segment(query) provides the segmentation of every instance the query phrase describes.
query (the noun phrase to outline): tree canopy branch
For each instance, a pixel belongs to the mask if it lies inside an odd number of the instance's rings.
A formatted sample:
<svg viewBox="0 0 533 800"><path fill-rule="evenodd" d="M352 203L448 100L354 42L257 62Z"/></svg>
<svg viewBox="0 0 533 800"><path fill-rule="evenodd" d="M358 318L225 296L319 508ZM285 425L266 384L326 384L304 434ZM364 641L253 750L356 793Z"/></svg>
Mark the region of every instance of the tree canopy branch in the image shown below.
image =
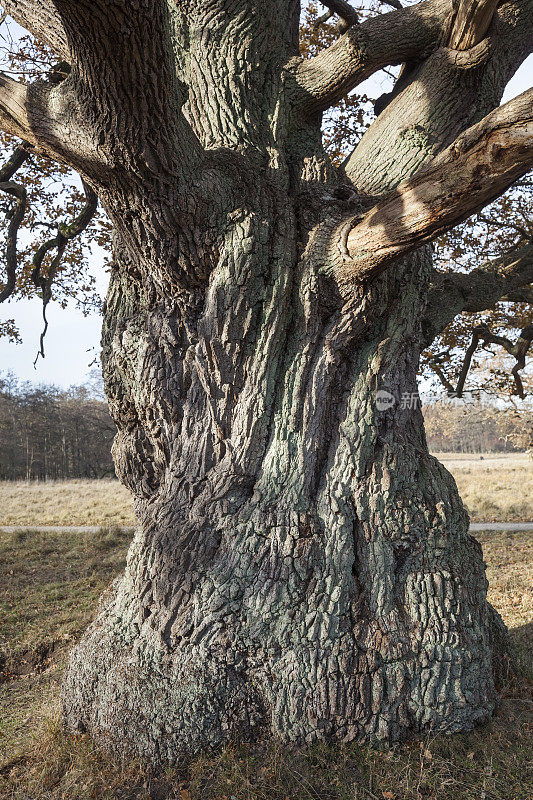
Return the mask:
<svg viewBox="0 0 533 800"><path fill-rule="evenodd" d="M461 311L476 312L487 310L500 300L507 300L513 302L532 302L533 298L529 285L533 282L533 245L529 244L519 249L513 250L502 257L488 262L469 273L436 273L430 288L422 325L423 335L423 347L429 347L434 340L453 320Z"/></svg>
<svg viewBox="0 0 533 800"><path fill-rule="evenodd" d="M512 342L509 338L491 333L487 325L483 324L475 327L472 333L472 340L466 351L454 396L462 397L466 380L474 353L481 341L484 345L495 344L502 347L515 358L515 364L511 370L515 385L514 393L524 400L525 394L522 381L519 373L525 366L525 359L533 338L533 324L523 329L516 343Z"/></svg>
<svg viewBox="0 0 533 800"><path fill-rule="evenodd" d="M5 301L13 294L16 284L17 250L17 244L18 232L25 213L27 196L26 189L21 185L17 184L11 180L14 175L27 159L29 155L26 149L21 147L16 149L11 157L0 170L0 190L12 195L15 199L15 205L8 215L9 222L6 240L6 283L0 290L0 303Z"/></svg>
<svg viewBox="0 0 533 800"><path fill-rule="evenodd" d="M62 260L68 242L82 233L89 224L97 210L98 200L97 196L90 186L84 181L82 181L86 197L86 201L79 215L69 224L65 223L59 225L56 236L43 243L36 252L33 261L32 280L36 287L40 289L42 302L42 312L44 327L40 337L39 349L34 364L34 366L39 357L45 357L44 342L48 328L47 307L52 297L52 288ZM41 270L46 255L55 248L56 253L49 267L46 275L42 275Z"/></svg>
<svg viewBox="0 0 533 800"><path fill-rule="evenodd" d="M399 64L420 56L436 46L442 35L443 27L451 12L452 6L451 0L426 0L412 7L394 11L371 18L359 25L352 26L340 39L313 58L299 62L295 74L303 108L310 113L315 113L331 106L376 71L389 64Z"/></svg>
<svg viewBox="0 0 533 800"><path fill-rule="evenodd" d="M383 196L373 208L345 234L346 226L342 226L338 236L346 238L343 245L344 261L342 272L345 277L360 281L378 274L393 260L430 241L479 210L505 191L511 184L528 171L533 163L533 90L529 90L492 112L461 135L427 167Z"/></svg>
<svg viewBox="0 0 533 800"><path fill-rule="evenodd" d="M64 59L69 59L69 51L66 34L63 25L52 0L3 0L2 5L5 11L20 25L31 33L40 41L46 44L56 53Z"/></svg>

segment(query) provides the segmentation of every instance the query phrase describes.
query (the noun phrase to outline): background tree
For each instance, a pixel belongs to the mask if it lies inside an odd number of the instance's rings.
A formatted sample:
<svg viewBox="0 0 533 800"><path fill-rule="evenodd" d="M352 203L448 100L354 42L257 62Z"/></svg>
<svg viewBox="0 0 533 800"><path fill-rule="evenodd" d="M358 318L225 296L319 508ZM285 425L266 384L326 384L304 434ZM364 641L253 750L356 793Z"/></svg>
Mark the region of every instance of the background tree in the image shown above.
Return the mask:
<svg viewBox="0 0 533 800"><path fill-rule="evenodd" d="M462 453L509 452L523 452L529 449L533 440L533 410L530 403L520 412L511 407L501 408L493 403L478 401L465 406L454 403L431 402L424 405L424 419L428 441L431 451L435 453L448 452Z"/></svg>
<svg viewBox="0 0 533 800"><path fill-rule="evenodd" d="M73 478L95 478L114 474L110 451L116 428L109 415L106 402L94 396L90 386L71 387L68 391L62 391L53 386L35 386L17 381L13 375L0 375L0 479L5 480L43 480Z"/></svg>
<svg viewBox="0 0 533 800"><path fill-rule="evenodd" d="M346 2L328 2L344 19L347 32L309 59L299 54L300 3L295 0L116 0L12 0L5 9L71 66L66 75L24 85L5 76L0 79L0 124L30 148L78 171L85 183L87 203L67 235L84 229L96 193L115 228L113 262L104 315L103 357L106 394L118 431L113 450L117 473L134 495L139 524L125 573L106 596L96 620L72 654L63 690L64 721L121 751L132 750L156 762L267 729L291 741L325 738L397 740L417 733L464 730L490 717L496 702L495 683L507 664L505 630L487 601L482 555L451 477L428 452L420 409L399 402L415 392L420 351L462 310L481 310L531 282L527 265L516 259L465 274L435 275L429 243L491 202L532 168L532 91L498 107L506 84L531 49L532 2L431 0L359 22ZM320 115L383 66L404 64L393 92L341 169L323 151Z"/></svg>

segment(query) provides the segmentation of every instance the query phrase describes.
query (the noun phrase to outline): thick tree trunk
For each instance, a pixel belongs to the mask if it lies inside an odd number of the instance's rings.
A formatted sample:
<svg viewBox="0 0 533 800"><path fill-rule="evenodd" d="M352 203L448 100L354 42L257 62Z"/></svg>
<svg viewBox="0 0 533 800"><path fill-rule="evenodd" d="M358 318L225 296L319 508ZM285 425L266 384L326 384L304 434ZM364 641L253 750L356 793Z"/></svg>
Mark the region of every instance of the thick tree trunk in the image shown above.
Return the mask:
<svg viewBox="0 0 533 800"><path fill-rule="evenodd" d="M310 62L298 58L299 0L148 2L110 4L52 0L74 60L71 76L57 88L32 90L53 137L44 142L92 181L117 230L116 256L105 314L103 345L106 392L119 431L113 448L117 473L134 494L139 523L124 573L104 597L99 615L73 652L62 692L65 722L120 751L131 751L156 762L267 732L298 743L324 739L396 741L419 733L463 731L490 717L496 704L495 676L505 666L507 633L488 603L481 548L468 533L468 520L452 477L428 452L416 392L416 376L431 264L428 248L405 254L434 235L442 215L448 228L459 217L464 194L501 192L530 161L527 96L484 124L485 136L455 139L480 114L494 107L515 60L526 47L527 25L512 57L508 41L521 16L512 4L501 38L464 58L441 46L451 5L439 0L363 23ZM320 110L385 64L410 61L390 103L342 169L335 170L322 149ZM462 146L454 156L459 190L451 193L441 161L436 186L447 202L427 205L427 186L404 183L454 140ZM7 82L7 120L36 139L34 119L20 114L26 88ZM488 148L498 182L471 167L473 143ZM73 127L84 135L58 148L59 134ZM414 211L397 207L414 195ZM381 231L387 253L378 252Z"/></svg>
<svg viewBox="0 0 533 800"><path fill-rule="evenodd" d="M468 534L468 519L451 475L428 453L420 408L414 403L421 317L427 291L431 255L422 249L344 303L334 282L322 274L322 237L314 235L302 246L302 223L281 191L275 199L264 194L264 208L240 212L230 226L207 292L192 300L148 290L123 252L117 256L107 303L104 333L105 376L110 405L120 429L113 449L118 473L135 495L139 524L124 573L103 598L101 612L72 655L64 689L64 717L71 728L85 730L117 750L129 750L157 762L267 731L300 743L325 738L399 740L419 733L463 731L491 717L496 701L494 673L504 655L504 626L487 602L481 546ZM375 399L381 390L395 397L389 408Z"/></svg>

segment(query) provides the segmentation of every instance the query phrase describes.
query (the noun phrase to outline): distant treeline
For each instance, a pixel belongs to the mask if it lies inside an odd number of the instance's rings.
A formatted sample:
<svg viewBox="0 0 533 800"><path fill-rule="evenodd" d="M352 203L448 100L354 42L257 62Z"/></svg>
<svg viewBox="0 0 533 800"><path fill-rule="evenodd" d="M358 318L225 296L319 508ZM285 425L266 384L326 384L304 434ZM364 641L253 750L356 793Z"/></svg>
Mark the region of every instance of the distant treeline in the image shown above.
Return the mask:
<svg viewBox="0 0 533 800"><path fill-rule="evenodd" d="M499 408L493 405L479 403L475 404L436 402L424 405L424 415L429 448L433 452L479 453L486 452L521 452L531 450L533 443L533 411L527 408L519 411L513 408Z"/></svg>
<svg viewBox="0 0 533 800"><path fill-rule="evenodd" d="M99 478L115 474L110 451L116 428L109 414L103 395L100 377L95 377L86 385L61 390L56 387L18 381L12 374L0 374L0 480L42 480L74 478ZM493 405L436 402L423 405L429 447L434 452L516 452L531 449L533 440L533 410L501 409Z"/></svg>
<svg viewBox="0 0 533 800"><path fill-rule="evenodd" d="M116 430L104 400L95 395L94 387L88 386L73 387L65 391L52 386L36 386L29 383L21 383L12 375L0 375L0 480L31 479L98 478L115 474L110 449Z"/></svg>

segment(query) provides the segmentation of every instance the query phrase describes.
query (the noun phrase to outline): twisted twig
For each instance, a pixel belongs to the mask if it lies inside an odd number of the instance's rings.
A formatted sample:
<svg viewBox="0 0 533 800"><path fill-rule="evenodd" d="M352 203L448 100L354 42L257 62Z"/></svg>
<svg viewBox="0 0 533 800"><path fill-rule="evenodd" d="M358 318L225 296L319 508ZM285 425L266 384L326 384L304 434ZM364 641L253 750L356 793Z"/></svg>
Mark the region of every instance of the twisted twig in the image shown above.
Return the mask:
<svg viewBox="0 0 533 800"><path fill-rule="evenodd" d="M44 322L44 327L40 337L39 349L34 362L34 367L39 357L45 358L44 341L48 327L48 323L46 311L52 296L52 287L68 242L83 232L93 217L96 211L98 199L91 187L82 180L83 187L86 195L86 202L80 214L69 224L63 223L59 225L56 236L43 243L36 252L33 261L33 269L31 275L32 280L36 287L41 290L42 300L42 314ZM41 275L41 270L44 259L48 252L54 248L58 249L51 263L46 276Z"/></svg>

